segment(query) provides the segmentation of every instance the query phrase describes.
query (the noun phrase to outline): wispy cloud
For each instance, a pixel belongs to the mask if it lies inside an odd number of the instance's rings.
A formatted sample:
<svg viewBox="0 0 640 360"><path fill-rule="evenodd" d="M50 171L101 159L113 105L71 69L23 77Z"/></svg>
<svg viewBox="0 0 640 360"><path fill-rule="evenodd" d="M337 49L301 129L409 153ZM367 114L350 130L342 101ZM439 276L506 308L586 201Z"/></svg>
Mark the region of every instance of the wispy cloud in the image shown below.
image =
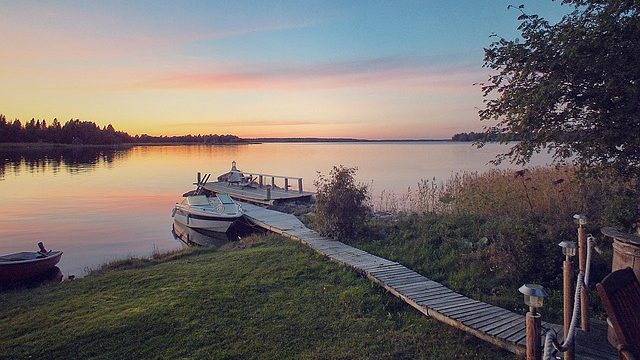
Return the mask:
<svg viewBox="0 0 640 360"><path fill-rule="evenodd" d="M300 126L321 125L325 125L332 122L328 121L320 121L298 120L240 120L236 121L226 121L204 122L174 123L165 125L169 128L174 127L185 127L243 127L266 126ZM338 123L344 123L343 121Z"/></svg>
<svg viewBox="0 0 640 360"><path fill-rule="evenodd" d="M484 71L474 64L445 65L440 59L413 57L387 57L353 61L296 65L250 65L243 69L235 69L215 70L199 69L188 71L169 71L131 86L140 89L178 89L201 90L294 90L357 87L381 84L409 89L422 89L437 88L443 90L454 90L471 86L475 82L483 79Z"/></svg>
<svg viewBox="0 0 640 360"><path fill-rule="evenodd" d="M217 27L209 23L202 25L187 23L182 24L162 23L163 27L146 19L133 24L125 19L127 14L101 12L98 3L83 7L75 6L65 6L59 3L26 3L17 3L1 12L3 20L0 24L1 43L12 50L0 53L0 60L63 62L68 61L87 61L127 59L133 56L161 51L172 53L180 52L188 44L204 41L239 37L259 33L267 33L315 26L327 20L319 19L291 18L265 19L257 18L252 21L237 22Z"/></svg>

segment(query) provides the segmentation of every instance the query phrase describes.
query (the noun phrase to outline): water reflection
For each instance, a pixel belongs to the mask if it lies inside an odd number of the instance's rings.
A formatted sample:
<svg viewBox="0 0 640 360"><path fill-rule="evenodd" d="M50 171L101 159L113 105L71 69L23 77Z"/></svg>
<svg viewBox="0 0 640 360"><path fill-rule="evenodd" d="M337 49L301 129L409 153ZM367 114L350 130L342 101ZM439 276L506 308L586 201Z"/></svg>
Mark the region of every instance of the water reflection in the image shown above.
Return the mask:
<svg viewBox="0 0 640 360"><path fill-rule="evenodd" d="M174 220L172 230L172 234L176 240L178 240L189 246L195 246L193 245L201 246L218 248L231 241L236 239L230 238L224 233L213 232L204 230L197 230L184 226Z"/></svg>
<svg viewBox="0 0 640 360"><path fill-rule="evenodd" d="M359 168L358 181L375 184L371 197L375 200L382 190L404 193L410 185L414 187L421 178L443 180L456 171L481 171L487 168L486 163L505 148L493 143L478 150L465 143L418 143L404 144L352 143L274 144L216 146L206 145L172 146L137 146L130 149L100 148L0 148L0 247L0 254L23 251L39 241L46 240L48 246L66 252L58 266L68 275L84 276L87 269L99 268L103 263L132 256L149 256L155 251L167 252L180 247L182 243L170 235L172 220L170 211L184 192L191 189L197 172L208 172L215 176L226 172L234 159L242 170L304 177L304 190L314 191L313 181L319 170L326 175L334 165L355 166Z"/></svg>
<svg viewBox="0 0 640 360"><path fill-rule="evenodd" d="M36 147L30 148L16 147L0 148L0 180L3 180L7 174L12 175L18 175L23 171L30 173L51 173L55 174L59 172L63 169L72 174L85 172L97 167L109 167L114 161L128 158L131 148L89 147Z"/></svg>
<svg viewBox="0 0 640 360"><path fill-rule="evenodd" d="M63 278L63 274L60 268L55 266L43 273L29 279L17 282L9 283L0 283L0 291L14 290L19 289L33 288L49 284L54 284L62 282Z"/></svg>
<svg viewBox="0 0 640 360"><path fill-rule="evenodd" d="M199 229L193 229L183 225L173 220L172 230L171 232L175 240L181 241L183 243L188 246L201 246L218 248L232 241L236 241L242 238L261 231L245 222L240 220L233 223L226 233L215 232Z"/></svg>

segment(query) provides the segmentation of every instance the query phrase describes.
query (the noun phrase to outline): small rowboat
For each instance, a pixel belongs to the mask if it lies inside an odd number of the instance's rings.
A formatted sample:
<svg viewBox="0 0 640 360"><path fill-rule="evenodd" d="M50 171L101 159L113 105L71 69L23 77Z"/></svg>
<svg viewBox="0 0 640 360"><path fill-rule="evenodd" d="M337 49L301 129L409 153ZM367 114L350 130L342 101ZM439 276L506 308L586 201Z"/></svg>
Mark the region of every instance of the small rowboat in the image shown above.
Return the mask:
<svg viewBox="0 0 640 360"><path fill-rule="evenodd" d="M59 262L63 252L61 251L47 251L41 242L37 244L41 250L33 252L21 252L10 254L0 256L0 284L13 283L26 280L37 276L47 271L55 266Z"/></svg>

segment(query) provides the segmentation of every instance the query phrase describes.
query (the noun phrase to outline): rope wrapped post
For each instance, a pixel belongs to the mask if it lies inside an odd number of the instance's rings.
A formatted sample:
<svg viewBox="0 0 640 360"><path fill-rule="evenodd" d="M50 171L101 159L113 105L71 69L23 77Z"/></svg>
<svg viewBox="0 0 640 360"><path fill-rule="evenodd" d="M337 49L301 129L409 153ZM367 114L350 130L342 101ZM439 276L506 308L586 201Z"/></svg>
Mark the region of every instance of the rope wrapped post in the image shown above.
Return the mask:
<svg viewBox="0 0 640 360"><path fill-rule="evenodd" d="M545 298L548 294L542 286L535 284L525 284L518 289L524 296L524 303L529 306L529 311L526 315L525 321L526 329L526 360L542 360L541 333L541 317L537 310L539 308L543 306L544 296Z"/></svg>
<svg viewBox="0 0 640 360"><path fill-rule="evenodd" d="M587 224L587 216L584 214L576 214L574 217L578 224L578 253L579 271L585 274L587 255L586 257L587 248L585 230L584 226ZM584 331L589 331L590 327L589 318L589 302L587 289L584 289L581 294L580 309L581 329Z"/></svg>
<svg viewBox="0 0 640 360"><path fill-rule="evenodd" d="M569 336L573 310L573 300L574 296L573 283L573 268L572 257L576 255L578 245L576 242L570 241L563 241L559 244L566 259L563 262L563 332L565 343ZM572 342L564 353L564 360L575 360L574 344Z"/></svg>

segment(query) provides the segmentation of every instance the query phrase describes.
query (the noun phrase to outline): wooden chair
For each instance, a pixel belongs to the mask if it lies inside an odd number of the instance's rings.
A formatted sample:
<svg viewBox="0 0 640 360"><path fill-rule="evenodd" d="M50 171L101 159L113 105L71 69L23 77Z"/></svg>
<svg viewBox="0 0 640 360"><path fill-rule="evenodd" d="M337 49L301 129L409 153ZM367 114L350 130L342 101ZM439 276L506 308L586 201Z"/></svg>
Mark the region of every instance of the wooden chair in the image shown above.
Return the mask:
<svg viewBox="0 0 640 360"><path fill-rule="evenodd" d="M619 344L618 349L620 359L627 360L640 360L640 283L630 267L613 272L605 277L601 282L596 285L597 290L613 328Z"/></svg>

